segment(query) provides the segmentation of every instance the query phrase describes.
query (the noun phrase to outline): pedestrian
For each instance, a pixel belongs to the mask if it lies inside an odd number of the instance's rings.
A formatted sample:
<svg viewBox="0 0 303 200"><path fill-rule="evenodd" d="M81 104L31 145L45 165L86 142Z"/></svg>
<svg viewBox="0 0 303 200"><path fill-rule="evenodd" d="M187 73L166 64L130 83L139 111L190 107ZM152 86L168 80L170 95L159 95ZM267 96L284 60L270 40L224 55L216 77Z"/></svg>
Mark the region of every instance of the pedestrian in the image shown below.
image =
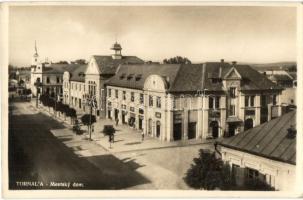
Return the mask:
<svg viewBox="0 0 303 200"><path fill-rule="evenodd" d="M144 140L144 135L145 137L143 130L141 132L142 139L142 143Z"/></svg>
<svg viewBox="0 0 303 200"><path fill-rule="evenodd" d="M120 119L116 118L116 126L118 126L119 120Z"/></svg>

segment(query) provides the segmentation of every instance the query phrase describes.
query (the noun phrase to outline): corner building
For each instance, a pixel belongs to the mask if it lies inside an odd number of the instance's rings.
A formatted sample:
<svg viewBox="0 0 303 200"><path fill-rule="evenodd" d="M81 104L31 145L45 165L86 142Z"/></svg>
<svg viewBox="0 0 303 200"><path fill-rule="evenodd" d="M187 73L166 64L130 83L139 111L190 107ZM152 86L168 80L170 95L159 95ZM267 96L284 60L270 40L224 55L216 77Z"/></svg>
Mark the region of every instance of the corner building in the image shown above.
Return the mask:
<svg viewBox="0 0 303 200"><path fill-rule="evenodd" d="M259 73L248 65L237 65L235 61L231 64L221 60L221 62L209 62L201 64L123 64L118 67L116 75L109 79L106 85L107 94L106 99L106 117L114 120L118 120L118 124L122 123L143 131L147 135L158 138L163 141L167 141L208 138L215 138L225 136L231 136L277 117L282 114L281 106L279 100L282 89L263 75Z"/></svg>

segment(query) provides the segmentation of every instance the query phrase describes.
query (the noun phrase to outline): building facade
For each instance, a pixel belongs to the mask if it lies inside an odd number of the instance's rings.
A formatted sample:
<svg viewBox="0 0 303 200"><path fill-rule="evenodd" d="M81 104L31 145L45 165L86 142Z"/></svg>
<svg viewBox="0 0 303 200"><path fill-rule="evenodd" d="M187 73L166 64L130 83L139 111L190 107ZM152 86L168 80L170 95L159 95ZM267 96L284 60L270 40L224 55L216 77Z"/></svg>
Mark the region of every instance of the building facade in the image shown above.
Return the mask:
<svg viewBox="0 0 303 200"><path fill-rule="evenodd" d="M72 106L76 108L84 111L88 111L86 103L86 97L89 96L95 98L95 105L93 109L93 114L99 117L105 117L105 112L106 92L104 84L107 80L116 74L117 69L120 64L128 63L129 64L141 64L145 62L139 58L135 56L125 56L121 54L122 49L120 44L116 43L110 48L115 52L111 55L93 55L86 66L78 67L77 69L66 71L64 74L63 86L64 90L63 94L64 102L68 103Z"/></svg>
<svg viewBox="0 0 303 200"><path fill-rule="evenodd" d="M296 173L296 130L295 126L296 122L296 111L292 111L280 117L275 119L230 138L225 138L220 141L217 146L221 154L223 161L227 162L230 164L233 174L236 179L236 184L240 186L246 183L244 182L256 179L265 182L277 190L294 190Z"/></svg>
<svg viewBox="0 0 303 200"><path fill-rule="evenodd" d="M107 90L106 113L108 118L116 120L120 123L125 123L142 130L146 134L167 141L186 139L213 138L224 136L232 136L244 130L251 128L281 115L282 111L279 99L282 89L252 68L246 65L229 64L223 61L216 63L192 64L165 64L121 65L116 74L106 84Z"/></svg>

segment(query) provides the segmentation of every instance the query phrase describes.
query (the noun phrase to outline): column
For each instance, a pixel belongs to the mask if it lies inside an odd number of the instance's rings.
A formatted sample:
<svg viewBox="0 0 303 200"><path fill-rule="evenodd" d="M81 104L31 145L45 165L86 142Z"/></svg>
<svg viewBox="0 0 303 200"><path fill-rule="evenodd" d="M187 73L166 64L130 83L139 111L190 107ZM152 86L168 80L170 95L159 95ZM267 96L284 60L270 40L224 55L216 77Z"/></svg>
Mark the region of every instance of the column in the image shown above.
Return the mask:
<svg viewBox="0 0 303 200"><path fill-rule="evenodd" d="M223 137L224 136L224 132L226 129L226 96L221 96L220 101L220 133L219 137Z"/></svg>
<svg viewBox="0 0 303 200"><path fill-rule="evenodd" d="M203 139L207 138L208 134L208 101L209 101L208 97L205 97L204 95L203 100L203 104L202 119L202 124L203 122L202 128L203 126L202 131L202 138L205 138Z"/></svg>
<svg viewBox="0 0 303 200"><path fill-rule="evenodd" d="M245 95L242 93L240 93L240 99L238 107L239 111L239 118L244 121L245 119Z"/></svg>
<svg viewBox="0 0 303 200"><path fill-rule="evenodd" d="M198 111L198 120L197 124L198 128L197 131L197 135L196 139L201 138L202 138L203 132L203 126L202 111L203 108L201 107L203 106L202 103L203 103L202 101L202 97L198 97L198 107L197 105Z"/></svg>
<svg viewBox="0 0 303 200"><path fill-rule="evenodd" d="M188 111L186 107L183 112L183 139L186 140L188 139Z"/></svg>
<svg viewBox="0 0 303 200"><path fill-rule="evenodd" d="M256 95L255 104L256 108L255 109L255 121L254 126L256 126L260 124L261 122L261 99L260 95Z"/></svg>

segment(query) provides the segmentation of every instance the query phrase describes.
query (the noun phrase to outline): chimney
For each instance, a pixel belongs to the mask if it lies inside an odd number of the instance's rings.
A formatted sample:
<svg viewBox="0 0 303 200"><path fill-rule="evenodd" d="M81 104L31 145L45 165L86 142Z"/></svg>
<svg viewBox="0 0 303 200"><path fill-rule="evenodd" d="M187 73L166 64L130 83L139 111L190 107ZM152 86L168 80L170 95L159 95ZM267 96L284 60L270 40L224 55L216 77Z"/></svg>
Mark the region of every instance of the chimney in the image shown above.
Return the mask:
<svg viewBox="0 0 303 200"><path fill-rule="evenodd" d="M232 65L234 66L238 63L236 61L232 61Z"/></svg>
<svg viewBox="0 0 303 200"><path fill-rule="evenodd" d="M220 65L218 77L221 78L222 76L222 68L224 63L224 59L221 59L220 61Z"/></svg>
<svg viewBox="0 0 303 200"><path fill-rule="evenodd" d="M224 63L224 59L222 59L220 60L222 64Z"/></svg>

